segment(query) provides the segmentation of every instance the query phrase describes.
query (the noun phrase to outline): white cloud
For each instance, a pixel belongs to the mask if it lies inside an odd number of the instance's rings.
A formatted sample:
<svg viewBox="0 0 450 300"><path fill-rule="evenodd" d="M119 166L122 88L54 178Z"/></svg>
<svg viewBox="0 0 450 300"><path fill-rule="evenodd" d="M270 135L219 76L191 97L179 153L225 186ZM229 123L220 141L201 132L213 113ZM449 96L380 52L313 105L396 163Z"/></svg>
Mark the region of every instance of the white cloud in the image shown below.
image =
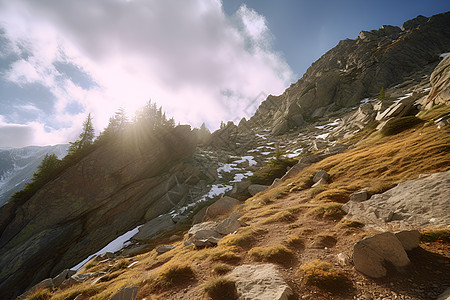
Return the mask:
<svg viewBox="0 0 450 300"><path fill-rule="evenodd" d="M256 107L253 101L261 93L281 94L293 79L292 71L281 55L272 50L272 37L265 18L244 5L232 17L225 15L220 1L214 0L166 1L146 0L82 0L62 1L52 0L42 1L20 0L14 1L0 0L0 19L8 37L31 53L30 57L18 61L8 74L8 79L21 84L38 81L49 89L56 97L54 120L60 120L64 126L81 127L83 115L71 115L65 110L68 104L76 101L94 115L94 125L99 129L103 128L114 111L124 105L130 114L151 98L163 106L166 111L178 121L190 123L197 126L204 122L214 127L218 126L221 120L234 120L249 116L254 111L243 111L249 106ZM61 79L61 75L52 64L56 61L66 61L79 66L99 85L90 89L83 89L67 78Z"/></svg>

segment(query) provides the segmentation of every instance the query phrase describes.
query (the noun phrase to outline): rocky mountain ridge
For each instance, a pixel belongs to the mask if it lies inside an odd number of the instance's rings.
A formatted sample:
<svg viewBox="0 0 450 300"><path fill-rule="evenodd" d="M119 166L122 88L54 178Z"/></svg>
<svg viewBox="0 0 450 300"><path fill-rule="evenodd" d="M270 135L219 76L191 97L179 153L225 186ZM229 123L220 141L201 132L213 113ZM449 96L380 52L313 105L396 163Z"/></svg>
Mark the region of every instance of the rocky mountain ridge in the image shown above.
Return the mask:
<svg viewBox="0 0 450 300"><path fill-rule="evenodd" d="M450 13L445 13L427 18L420 16L415 19L408 21L400 28L393 26L383 26L380 30L362 31L355 40L348 39L340 42L337 46L326 53L318 60L312 64L303 77L293 84L280 96L269 96L260 106L254 116L250 119L250 123L263 125L272 128L272 134L282 134L293 128L302 126L308 122L331 112L357 105L361 99L375 97L382 88L386 89L404 81L413 73L427 68L433 70L439 60L439 54L449 51L450 45Z"/></svg>

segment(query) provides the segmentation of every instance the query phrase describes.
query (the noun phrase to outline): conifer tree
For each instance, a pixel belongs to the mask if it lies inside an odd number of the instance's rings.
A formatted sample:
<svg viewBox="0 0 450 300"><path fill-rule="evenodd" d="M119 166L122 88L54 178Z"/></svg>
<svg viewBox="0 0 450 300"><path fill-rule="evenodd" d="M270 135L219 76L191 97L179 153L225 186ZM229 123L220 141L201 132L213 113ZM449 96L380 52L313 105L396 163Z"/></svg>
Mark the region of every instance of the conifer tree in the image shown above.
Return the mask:
<svg viewBox="0 0 450 300"><path fill-rule="evenodd" d="M86 119L83 124L83 131L79 134L79 139L74 142L70 142L69 150L68 151L68 155L70 155L78 153L85 149L89 146L93 144L93 141L95 136L94 127L93 127L91 114L89 113Z"/></svg>

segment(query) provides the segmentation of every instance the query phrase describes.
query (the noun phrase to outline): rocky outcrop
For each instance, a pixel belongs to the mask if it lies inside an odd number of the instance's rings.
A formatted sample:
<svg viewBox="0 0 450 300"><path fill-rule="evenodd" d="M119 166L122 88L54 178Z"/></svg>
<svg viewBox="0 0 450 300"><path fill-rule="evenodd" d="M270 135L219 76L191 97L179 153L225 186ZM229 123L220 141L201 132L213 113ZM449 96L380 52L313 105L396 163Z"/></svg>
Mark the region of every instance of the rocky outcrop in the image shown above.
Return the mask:
<svg viewBox="0 0 450 300"><path fill-rule="evenodd" d="M188 126L180 126L166 132L151 136L141 133L135 137L127 136L113 144L100 145L54 180L46 185L24 204L9 211L8 223L4 224L0 239L0 294L6 298L10 298L43 279L55 276L66 268L75 265L89 255L99 250L116 237L144 222L170 210L183 200L179 182L183 183L190 175L189 169L183 162L191 156L195 148L195 140Z"/></svg>
<svg viewBox="0 0 450 300"><path fill-rule="evenodd" d="M426 100L423 105L425 109L429 109L436 105L443 104L450 104L450 55L446 55L436 68L431 75L430 81L432 88Z"/></svg>
<svg viewBox="0 0 450 300"><path fill-rule="evenodd" d="M381 194L373 195L369 200L360 202L352 201L347 202L342 208L347 214L346 218L362 222L369 227L383 229L413 229L428 226L447 226L450 213L450 203L447 196L450 195L450 171L430 175L420 178L403 182L397 186Z"/></svg>
<svg viewBox="0 0 450 300"><path fill-rule="evenodd" d="M327 116L340 109L357 105L361 99L377 95L382 88L386 88L401 82L412 73L419 71L430 65L436 65L439 54L448 51L450 47L450 13L445 13L425 19L419 17L404 24L404 30L393 26L384 26L380 29L368 32L363 32L354 40L344 40L313 63L301 79L291 86L280 96L269 96L260 106L254 115L247 123L257 126L264 125L273 129L272 133L276 135L286 133L289 129L303 125L305 121L310 121L320 117Z"/></svg>
<svg viewBox="0 0 450 300"><path fill-rule="evenodd" d="M235 268L227 277L234 281L238 293L239 299L250 299L273 300L288 300L291 295L293 295L292 289L286 284L276 266L272 264L263 264L259 265L242 265Z"/></svg>
<svg viewBox="0 0 450 300"><path fill-rule="evenodd" d="M188 237L184 244L185 245L194 245L197 247L207 247L214 246L226 235L233 233L241 227L249 226L247 224L237 219L241 216L236 212L235 212L221 222L216 222L210 221L197 224L193 225L188 232Z"/></svg>

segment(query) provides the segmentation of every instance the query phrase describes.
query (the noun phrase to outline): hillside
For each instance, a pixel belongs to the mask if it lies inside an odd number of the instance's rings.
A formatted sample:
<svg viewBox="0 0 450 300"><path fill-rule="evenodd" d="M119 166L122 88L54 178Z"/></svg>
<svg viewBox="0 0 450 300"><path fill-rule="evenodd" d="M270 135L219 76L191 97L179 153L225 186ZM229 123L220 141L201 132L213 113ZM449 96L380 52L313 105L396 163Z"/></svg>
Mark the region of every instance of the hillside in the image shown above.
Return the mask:
<svg viewBox="0 0 450 300"><path fill-rule="evenodd" d="M115 139L99 143L23 203L12 202L0 208L0 298L11 299L21 294L23 299L220 299L341 299L435 299L449 287L450 259L448 185L450 178L450 81L448 77L450 66L450 12L429 18L421 17L408 21L400 28L385 26L379 30L363 32L354 40L342 41L313 64L302 78L279 96L269 96L249 121L243 120L237 125L230 122L212 134L185 126L170 127L152 135L145 131L126 131ZM394 235L389 232L412 230Z"/></svg>

